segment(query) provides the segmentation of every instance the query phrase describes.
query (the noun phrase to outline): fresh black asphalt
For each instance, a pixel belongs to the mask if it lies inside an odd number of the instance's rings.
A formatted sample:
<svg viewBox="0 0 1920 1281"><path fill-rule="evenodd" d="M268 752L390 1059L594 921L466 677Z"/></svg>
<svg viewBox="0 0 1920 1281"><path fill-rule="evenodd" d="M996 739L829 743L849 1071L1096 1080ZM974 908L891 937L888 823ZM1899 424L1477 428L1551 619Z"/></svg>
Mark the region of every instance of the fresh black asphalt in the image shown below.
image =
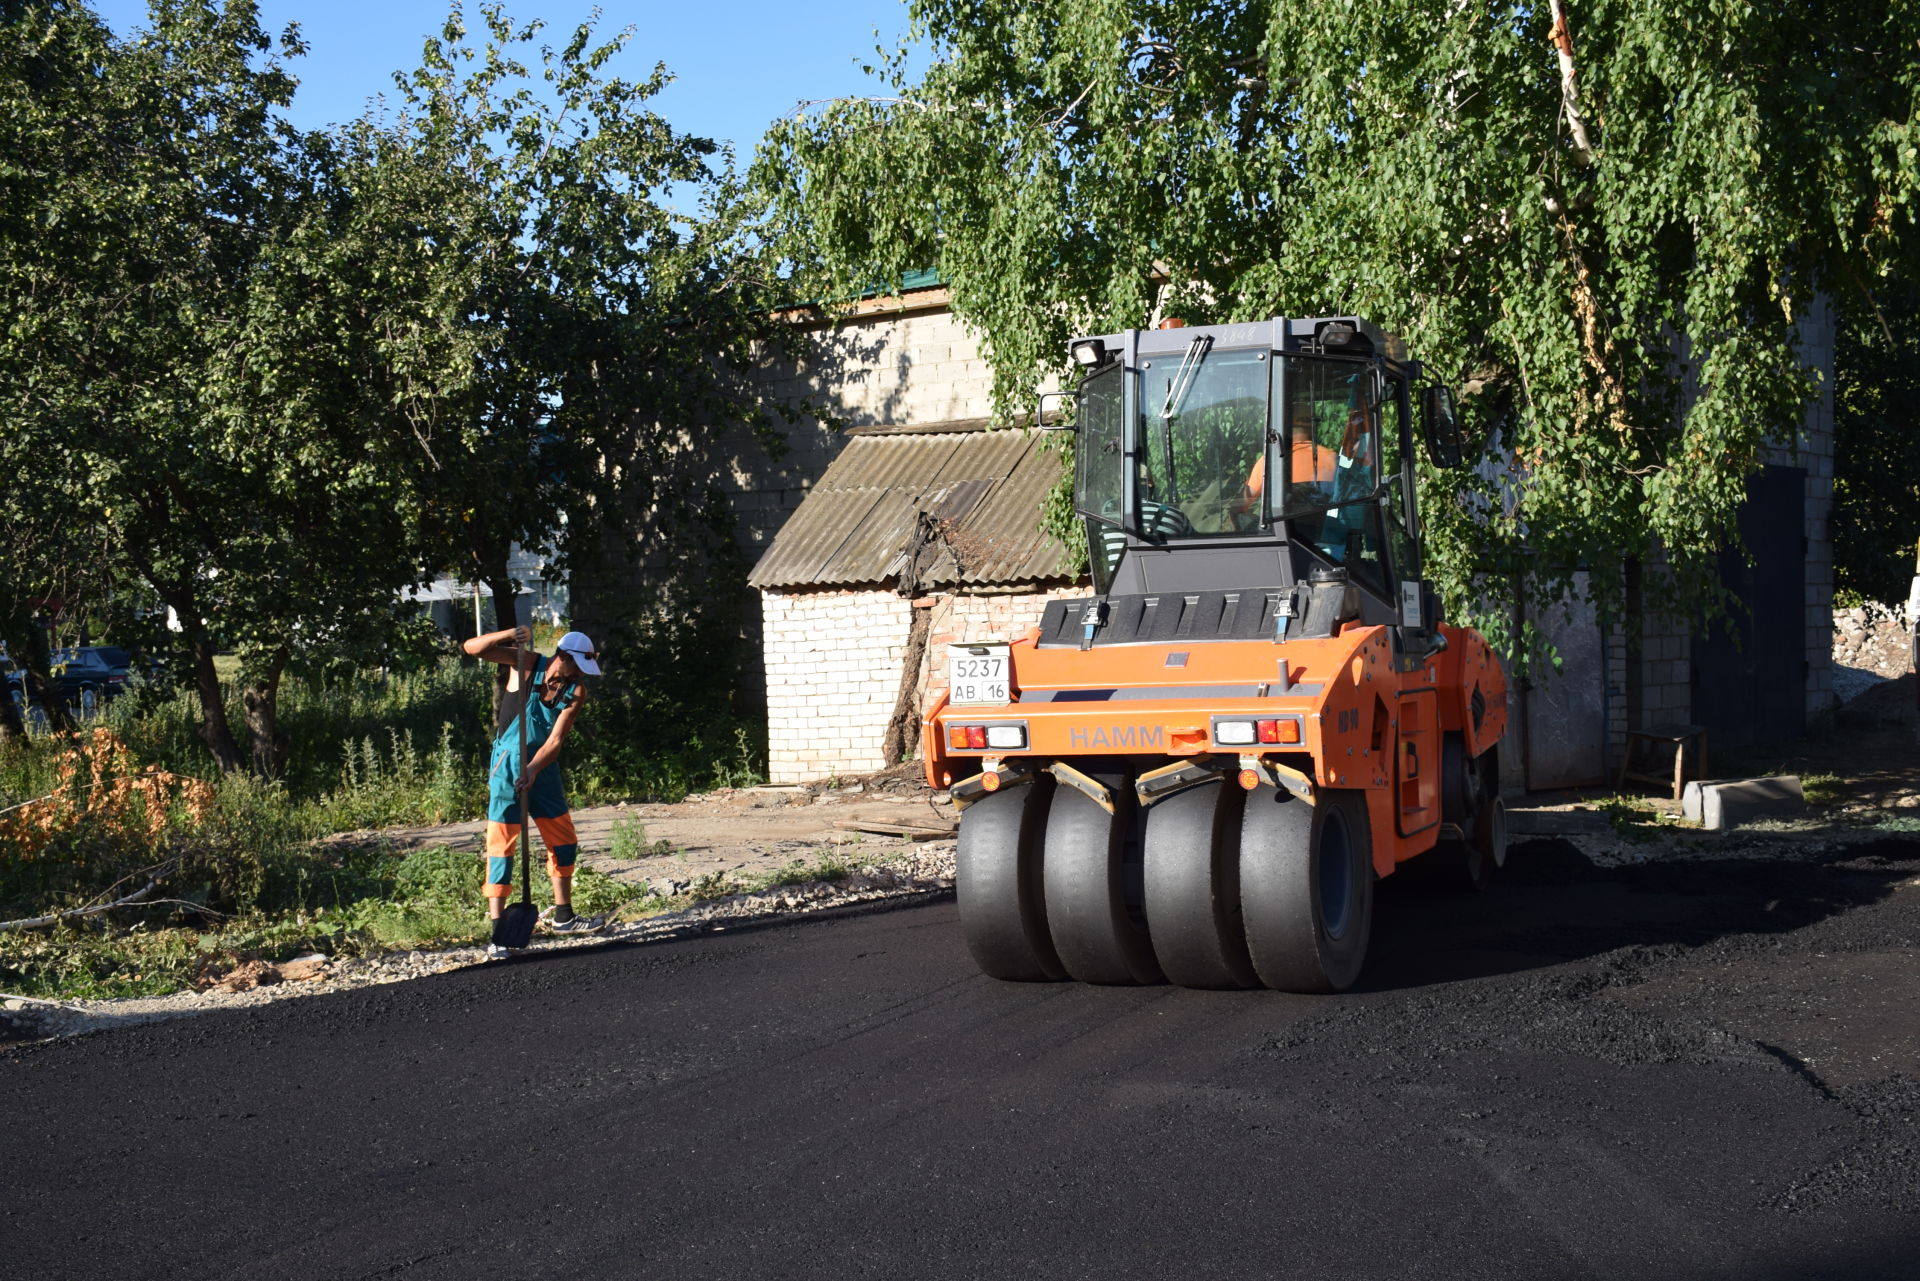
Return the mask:
<svg viewBox="0 0 1920 1281"><path fill-rule="evenodd" d="M1564 844L1533 842L1488 894L1460 899L1382 885L1372 962L1359 992L1341 998L1000 983L978 976L965 953L951 901L781 923L656 944L552 953L400 984L12 1048L0 1060L0 1277L160 1278L759 1277L1915 1278L1920 1272L1920 1023L1914 1011L1920 846L1886 843L1795 866L1750 862L1599 871Z"/></svg>

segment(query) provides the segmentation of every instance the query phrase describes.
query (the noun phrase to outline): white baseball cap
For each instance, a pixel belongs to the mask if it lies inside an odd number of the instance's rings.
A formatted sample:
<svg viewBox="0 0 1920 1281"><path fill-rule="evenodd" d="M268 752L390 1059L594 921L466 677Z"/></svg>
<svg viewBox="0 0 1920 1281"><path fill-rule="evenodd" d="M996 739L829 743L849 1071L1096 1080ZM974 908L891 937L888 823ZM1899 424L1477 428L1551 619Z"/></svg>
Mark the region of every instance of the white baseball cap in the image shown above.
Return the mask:
<svg viewBox="0 0 1920 1281"><path fill-rule="evenodd" d="M557 645L557 652L566 652L582 674L598 676L603 673L597 661L597 651L589 637L579 631L570 631L561 637Z"/></svg>

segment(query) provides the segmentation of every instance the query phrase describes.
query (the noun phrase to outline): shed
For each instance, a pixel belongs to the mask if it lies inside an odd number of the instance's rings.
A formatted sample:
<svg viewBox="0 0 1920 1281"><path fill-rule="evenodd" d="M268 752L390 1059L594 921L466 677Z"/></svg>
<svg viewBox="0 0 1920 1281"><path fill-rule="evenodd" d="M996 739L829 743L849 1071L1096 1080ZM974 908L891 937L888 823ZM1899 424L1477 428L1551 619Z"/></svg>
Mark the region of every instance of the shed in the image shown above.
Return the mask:
<svg viewBox="0 0 1920 1281"><path fill-rule="evenodd" d="M857 428L761 557L748 581L761 595L767 686L770 776L775 783L874 771L915 753L920 712L944 685L946 644L1013 637L1036 625L1049 599L1086 593L1070 571L1067 550L1038 527L1045 496L1062 474L1062 454L1045 447L1039 433L1015 428L990 430L984 418L916 425Z"/></svg>

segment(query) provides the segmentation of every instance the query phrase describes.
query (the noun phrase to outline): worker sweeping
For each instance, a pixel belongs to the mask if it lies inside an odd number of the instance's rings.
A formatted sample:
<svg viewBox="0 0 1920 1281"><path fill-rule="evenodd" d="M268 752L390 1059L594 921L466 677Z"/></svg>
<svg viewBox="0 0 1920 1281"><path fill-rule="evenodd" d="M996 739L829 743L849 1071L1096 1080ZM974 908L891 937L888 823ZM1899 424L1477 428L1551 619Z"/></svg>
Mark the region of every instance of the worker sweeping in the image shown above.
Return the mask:
<svg viewBox="0 0 1920 1281"><path fill-rule="evenodd" d="M524 626L476 637L463 643L465 653L522 671L525 660L531 660L531 675L524 678L521 711L495 739L490 762L485 895L489 920L498 921L512 889L513 852L529 813L546 847L554 907L541 917L549 931L560 934L586 933L601 928L605 919L575 914L570 891L577 854L577 838L557 760L586 694L581 678L602 674L593 644L585 634L572 630L561 637L551 658L530 651L530 632ZM497 943L488 945L489 955L504 955L508 949Z"/></svg>

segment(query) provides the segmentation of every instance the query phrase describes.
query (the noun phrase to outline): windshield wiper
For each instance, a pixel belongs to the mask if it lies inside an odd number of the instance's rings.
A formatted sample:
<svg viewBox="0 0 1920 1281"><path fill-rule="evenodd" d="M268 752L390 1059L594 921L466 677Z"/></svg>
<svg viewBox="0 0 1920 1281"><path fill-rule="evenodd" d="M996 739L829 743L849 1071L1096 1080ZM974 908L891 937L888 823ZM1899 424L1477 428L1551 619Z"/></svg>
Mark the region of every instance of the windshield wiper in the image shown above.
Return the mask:
<svg viewBox="0 0 1920 1281"><path fill-rule="evenodd" d="M1166 470L1166 502L1176 505L1179 500L1174 461L1172 422L1192 385L1213 341L1211 335L1196 335L1183 355L1182 362L1169 383L1166 396L1159 414L1162 424L1163 446Z"/></svg>

